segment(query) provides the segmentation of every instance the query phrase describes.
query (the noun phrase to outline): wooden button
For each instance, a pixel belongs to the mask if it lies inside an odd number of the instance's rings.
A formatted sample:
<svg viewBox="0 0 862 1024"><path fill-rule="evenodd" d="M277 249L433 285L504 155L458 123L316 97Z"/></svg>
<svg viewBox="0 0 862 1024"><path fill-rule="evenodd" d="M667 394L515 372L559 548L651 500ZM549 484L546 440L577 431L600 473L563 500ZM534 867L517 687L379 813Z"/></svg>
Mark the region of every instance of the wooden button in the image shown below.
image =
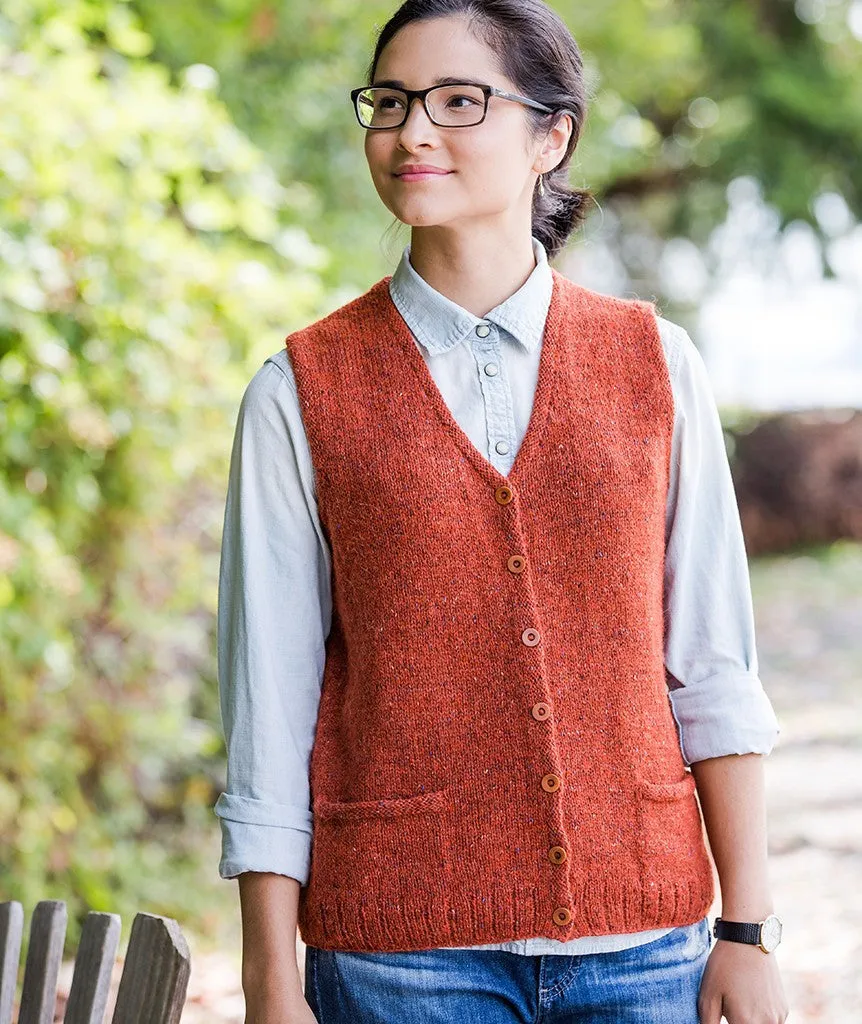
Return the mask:
<svg viewBox="0 0 862 1024"><path fill-rule="evenodd" d="M505 486L501 486L495 489L495 499L499 504L504 505L512 501L514 496L511 488Z"/></svg>
<svg viewBox="0 0 862 1024"><path fill-rule="evenodd" d="M572 917L571 911L566 907L557 907L554 911L552 917L555 924L562 925L566 925L571 921Z"/></svg>
<svg viewBox="0 0 862 1024"><path fill-rule="evenodd" d="M536 720L543 721L549 717L551 713L550 705L544 702L538 702L532 706L531 711L532 715Z"/></svg>
<svg viewBox="0 0 862 1024"><path fill-rule="evenodd" d="M526 567L526 557L522 555L513 555L508 558L507 566L510 572L518 574L523 572Z"/></svg>
<svg viewBox="0 0 862 1024"><path fill-rule="evenodd" d="M551 862L555 864L560 864L566 861L567 857L567 852L562 846L552 846L548 852L548 857Z"/></svg>
<svg viewBox="0 0 862 1024"><path fill-rule="evenodd" d="M562 781L558 775L551 773L549 773L542 778L541 783L543 789L547 792L555 792L561 787Z"/></svg>
<svg viewBox="0 0 862 1024"><path fill-rule="evenodd" d="M528 646L536 646L540 641L540 633L534 628L527 628L522 633L521 637L524 644Z"/></svg>

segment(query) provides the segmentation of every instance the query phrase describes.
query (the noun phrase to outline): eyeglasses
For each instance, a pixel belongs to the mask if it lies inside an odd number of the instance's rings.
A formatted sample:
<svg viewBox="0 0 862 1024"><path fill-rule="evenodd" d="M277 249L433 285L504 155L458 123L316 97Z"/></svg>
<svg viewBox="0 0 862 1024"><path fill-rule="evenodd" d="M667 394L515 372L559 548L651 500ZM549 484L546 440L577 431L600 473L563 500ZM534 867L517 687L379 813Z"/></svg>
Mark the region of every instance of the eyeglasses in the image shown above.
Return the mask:
<svg viewBox="0 0 862 1024"><path fill-rule="evenodd" d="M507 92L488 84L459 83L434 86L423 90L410 90L378 86L353 89L350 96L359 124L367 129L393 129L405 124L413 98L421 98L429 118L435 124L442 127L465 127L480 124L486 117L489 97L492 95L550 113L555 112L545 105L531 99Z"/></svg>

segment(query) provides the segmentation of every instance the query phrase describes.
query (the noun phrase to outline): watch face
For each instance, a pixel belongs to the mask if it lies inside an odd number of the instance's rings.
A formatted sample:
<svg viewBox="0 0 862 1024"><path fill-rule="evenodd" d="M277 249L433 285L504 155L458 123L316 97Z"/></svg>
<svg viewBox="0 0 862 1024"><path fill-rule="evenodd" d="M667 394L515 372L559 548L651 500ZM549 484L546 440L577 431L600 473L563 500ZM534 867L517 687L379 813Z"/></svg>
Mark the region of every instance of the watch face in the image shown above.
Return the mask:
<svg viewBox="0 0 862 1024"><path fill-rule="evenodd" d="M771 915L764 920L761 930L761 944L768 952L774 950L778 945L781 939L782 925L778 918L774 915Z"/></svg>

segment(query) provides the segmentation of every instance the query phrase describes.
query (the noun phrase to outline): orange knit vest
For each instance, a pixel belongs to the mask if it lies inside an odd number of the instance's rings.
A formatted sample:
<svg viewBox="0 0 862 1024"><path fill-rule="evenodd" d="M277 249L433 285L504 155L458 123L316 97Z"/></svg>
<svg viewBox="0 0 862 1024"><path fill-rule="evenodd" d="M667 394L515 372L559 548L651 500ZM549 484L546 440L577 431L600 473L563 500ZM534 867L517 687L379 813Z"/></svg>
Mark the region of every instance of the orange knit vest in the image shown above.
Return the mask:
<svg viewBox="0 0 862 1024"><path fill-rule="evenodd" d="M672 391L652 303L603 295L576 285L555 270L531 420L510 472L505 477L476 449L451 414L389 293L388 275L354 300L286 338L312 458L321 523L332 551L333 609L310 772L313 837L309 879L300 891L299 930L304 943L328 949L384 952L548 936L559 939L692 924L708 912L715 893L693 778L686 770L668 697L663 660L663 579L665 512L674 411Z"/></svg>

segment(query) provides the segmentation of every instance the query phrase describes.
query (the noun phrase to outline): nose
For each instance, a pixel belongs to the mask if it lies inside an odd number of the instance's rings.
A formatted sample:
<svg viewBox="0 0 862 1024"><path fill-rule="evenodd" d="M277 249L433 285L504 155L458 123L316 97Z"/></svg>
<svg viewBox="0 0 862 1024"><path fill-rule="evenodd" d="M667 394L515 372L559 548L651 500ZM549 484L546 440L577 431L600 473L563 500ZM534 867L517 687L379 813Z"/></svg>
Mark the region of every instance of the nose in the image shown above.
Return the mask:
<svg viewBox="0 0 862 1024"><path fill-rule="evenodd" d="M421 134L429 130L433 133L436 127L430 118L421 97L412 97L409 103L405 120L398 131L401 137L411 137L415 133ZM414 104L420 108L421 113L418 119L414 116Z"/></svg>

